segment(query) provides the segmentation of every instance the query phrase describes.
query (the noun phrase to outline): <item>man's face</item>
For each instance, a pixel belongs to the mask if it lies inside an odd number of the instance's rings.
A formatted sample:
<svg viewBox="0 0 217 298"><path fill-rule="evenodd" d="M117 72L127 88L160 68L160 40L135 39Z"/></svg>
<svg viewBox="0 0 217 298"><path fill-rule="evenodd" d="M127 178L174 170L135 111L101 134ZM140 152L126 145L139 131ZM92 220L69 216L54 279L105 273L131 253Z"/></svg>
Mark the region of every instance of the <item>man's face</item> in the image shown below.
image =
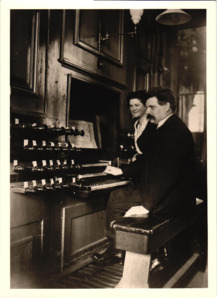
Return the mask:
<svg viewBox="0 0 217 298"><path fill-rule="evenodd" d="M129 104L129 108L132 115L132 117L133 119L137 118L141 118L146 112L146 106L142 103L140 99L136 98L132 98L134 99L130 99Z"/></svg>
<svg viewBox="0 0 217 298"><path fill-rule="evenodd" d="M146 101L146 105L147 109L146 111L150 120L150 122L157 124L162 120L168 116L168 112L171 104L167 103L164 105L159 105L158 101L156 97L151 97Z"/></svg>

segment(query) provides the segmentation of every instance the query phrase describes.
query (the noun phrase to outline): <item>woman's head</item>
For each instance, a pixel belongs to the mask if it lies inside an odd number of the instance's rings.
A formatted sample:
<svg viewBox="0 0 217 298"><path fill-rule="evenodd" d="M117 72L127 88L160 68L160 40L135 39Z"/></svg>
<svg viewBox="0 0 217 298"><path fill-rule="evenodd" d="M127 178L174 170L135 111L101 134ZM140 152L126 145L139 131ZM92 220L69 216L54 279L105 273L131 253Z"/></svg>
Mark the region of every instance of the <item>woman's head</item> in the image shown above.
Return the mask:
<svg viewBox="0 0 217 298"><path fill-rule="evenodd" d="M133 119L137 118L141 118L146 112L146 100L147 100L149 96L147 92L145 90L141 90L139 91L131 92L128 94L126 99Z"/></svg>

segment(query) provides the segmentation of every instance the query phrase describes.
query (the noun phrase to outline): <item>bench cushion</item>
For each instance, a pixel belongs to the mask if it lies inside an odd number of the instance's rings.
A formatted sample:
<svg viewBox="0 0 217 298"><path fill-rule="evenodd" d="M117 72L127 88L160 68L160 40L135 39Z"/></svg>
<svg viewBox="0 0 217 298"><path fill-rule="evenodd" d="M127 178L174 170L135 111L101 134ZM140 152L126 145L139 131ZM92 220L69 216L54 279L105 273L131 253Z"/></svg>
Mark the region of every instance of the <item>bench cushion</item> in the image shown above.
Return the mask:
<svg viewBox="0 0 217 298"><path fill-rule="evenodd" d="M153 234L161 229L172 220L168 218L162 218L152 215L148 215L145 217L126 217L121 220L117 221L119 222L114 222L112 226L114 230L118 230L123 231L147 235Z"/></svg>

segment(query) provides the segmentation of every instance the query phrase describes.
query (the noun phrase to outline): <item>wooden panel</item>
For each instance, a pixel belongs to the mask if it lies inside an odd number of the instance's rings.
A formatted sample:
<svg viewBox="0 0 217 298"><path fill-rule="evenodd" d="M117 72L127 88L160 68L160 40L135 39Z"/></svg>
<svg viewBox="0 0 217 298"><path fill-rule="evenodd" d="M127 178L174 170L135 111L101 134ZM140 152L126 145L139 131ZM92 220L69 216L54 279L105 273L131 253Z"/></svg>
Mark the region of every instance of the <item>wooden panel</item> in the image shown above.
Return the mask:
<svg viewBox="0 0 217 298"><path fill-rule="evenodd" d="M147 91L149 88L149 76L148 69L146 70L148 71L146 71L139 67L135 67L135 74L134 81L135 79L134 88L135 91L138 90L146 89Z"/></svg>
<svg viewBox="0 0 217 298"><path fill-rule="evenodd" d="M47 82L46 102L46 113L49 118L56 119L58 126L65 126L66 112L66 102L67 78L66 73L68 73L68 70L62 68L58 60L60 57L61 37L62 21L62 16L63 12L60 10L50 10L49 13L49 40L47 57L46 84Z"/></svg>
<svg viewBox="0 0 217 298"><path fill-rule="evenodd" d="M44 199L42 195L36 194L27 195L14 193L11 191L11 227L12 228L32 222L38 221L45 217L45 208Z"/></svg>
<svg viewBox="0 0 217 298"><path fill-rule="evenodd" d="M43 220L39 220L41 221L36 221L24 225L11 228L11 242L14 243L17 241L21 241L20 240L30 236L30 235L33 236L41 238L42 237L43 229Z"/></svg>
<svg viewBox="0 0 217 298"><path fill-rule="evenodd" d="M11 11L11 82L12 86L18 87L30 92L35 92L35 64L34 60L37 54L37 47L35 46L38 40L37 36L38 32L38 20L37 15L32 11L16 11ZM26 42L20 42L21 40L24 41Z"/></svg>
<svg viewBox="0 0 217 298"><path fill-rule="evenodd" d="M120 35L123 31L123 13L119 10L81 10L76 12L75 40L75 44L76 44L89 51L99 56L103 56L104 58L108 59L113 62L122 64L123 48L123 37ZM110 34L109 40L102 41L100 36L105 37L106 33Z"/></svg>
<svg viewBox="0 0 217 298"><path fill-rule="evenodd" d="M13 111L28 112L32 112L44 114L45 100L45 83L46 61L46 48L48 24L48 12L46 11L41 12L32 10L12 10L11 13L11 87L12 91L11 96L11 106Z"/></svg>
<svg viewBox="0 0 217 298"><path fill-rule="evenodd" d="M124 33L123 30L123 11L119 10L104 10L103 9L101 18L102 28L102 38L107 32L110 36L108 42L105 41L102 45L102 52L109 57L113 58L121 64L123 63L123 35L119 35Z"/></svg>
<svg viewBox="0 0 217 298"><path fill-rule="evenodd" d="M73 256L83 251L89 247L94 246L98 241L102 240L105 236L105 218L106 196L101 198L100 197L90 200L86 202L79 201L73 205L63 208L63 212L62 216L63 220L64 246L63 248L64 252L64 262L68 262L73 261Z"/></svg>
<svg viewBox="0 0 217 298"><path fill-rule="evenodd" d="M32 248L33 238L34 237L30 236L15 242L11 246L11 270L12 274L19 273L21 273L21 271L25 271L30 269L32 261Z"/></svg>
<svg viewBox="0 0 217 298"><path fill-rule="evenodd" d="M105 237L105 211L100 211L98 212L79 217L71 220L71 251L71 255L72 255L76 252L81 249L85 249L87 246L91 245L95 242Z"/></svg>
<svg viewBox="0 0 217 298"><path fill-rule="evenodd" d="M43 237L44 239L43 230L43 221L38 221L40 222L36 222L11 229L11 256L10 260L11 266L11 288L17 288L24 287L33 281L32 278L39 269L41 269L42 264L43 246Z"/></svg>
<svg viewBox="0 0 217 298"><path fill-rule="evenodd" d="M79 74L84 74L89 78L93 78L119 88L124 89L126 88L126 72L125 57L123 57L123 62L121 56L123 44L119 42L121 38L115 44L113 40L109 40L106 47L102 48L102 52L97 46L98 32L94 32L97 26L95 21L91 24L87 24L92 15L98 15L93 11L88 11L84 14L90 14L88 19L84 18L81 29L80 16L79 11L71 10L63 11L63 17L61 53L59 61L61 62L62 66L69 68ZM117 24L117 20L115 20L115 30L120 30L120 23ZM90 32L85 30L90 27Z"/></svg>
<svg viewBox="0 0 217 298"><path fill-rule="evenodd" d="M32 250L33 238L34 237L30 236L16 242L16 243L12 244L11 249L11 288L19 288L21 284L23 284L27 278L27 276L32 266Z"/></svg>
<svg viewBox="0 0 217 298"><path fill-rule="evenodd" d="M75 44L80 46L87 50L92 51L95 53L99 52L98 51L98 42L97 37L99 32L100 16L100 10L77 10L76 13L76 17L75 38Z"/></svg>

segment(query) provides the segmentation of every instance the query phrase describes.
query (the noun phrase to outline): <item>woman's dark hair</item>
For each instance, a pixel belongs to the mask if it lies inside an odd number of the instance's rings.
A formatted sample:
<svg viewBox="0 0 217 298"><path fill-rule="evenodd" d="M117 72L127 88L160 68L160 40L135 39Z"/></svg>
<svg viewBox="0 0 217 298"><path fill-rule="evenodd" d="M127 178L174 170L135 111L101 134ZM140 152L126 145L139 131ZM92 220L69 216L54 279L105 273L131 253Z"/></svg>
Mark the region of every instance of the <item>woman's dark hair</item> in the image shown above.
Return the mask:
<svg viewBox="0 0 217 298"><path fill-rule="evenodd" d="M128 93L127 98L126 96L126 100L129 107L129 104L130 100L136 98L140 100L143 104L145 106L147 99L150 97L146 90L140 90L136 91Z"/></svg>
<svg viewBox="0 0 217 298"><path fill-rule="evenodd" d="M171 90L167 88L157 87L153 87L148 91L149 95L149 99L151 97L156 97L158 100L159 105L165 105L168 101L170 104L170 106L173 112L176 110L176 101L174 96Z"/></svg>

